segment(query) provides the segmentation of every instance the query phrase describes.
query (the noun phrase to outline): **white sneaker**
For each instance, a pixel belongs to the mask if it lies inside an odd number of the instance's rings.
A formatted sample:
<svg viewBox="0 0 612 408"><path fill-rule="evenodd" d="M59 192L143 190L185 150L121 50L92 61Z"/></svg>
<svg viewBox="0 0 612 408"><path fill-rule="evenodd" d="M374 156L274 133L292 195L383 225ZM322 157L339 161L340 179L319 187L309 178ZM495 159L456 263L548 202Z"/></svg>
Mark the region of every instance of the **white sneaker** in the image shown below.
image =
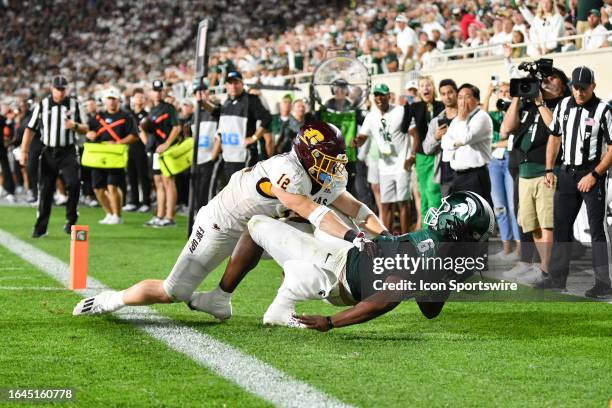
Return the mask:
<svg viewBox="0 0 612 408"><path fill-rule="evenodd" d="M108 213L107 213L103 219L99 221L99 224L109 224L110 221L113 216L112 214Z"/></svg>
<svg viewBox="0 0 612 408"><path fill-rule="evenodd" d="M9 203L15 203L16 201L16 199L14 195L13 194L9 194L5 197L6 199Z"/></svg>
<svg viewBox="0 0 612 408"><path fill-rule="evenodd" d="M106 224L111 225L118 225L123 223L123 219L120 216L116 215L112 214L109 219L106 223Z"/></svg>
<svg viewBox="0 0 612 408"><path fill-rule="evenodd" d="M113 291L105 291L94 297L83 299L77 304L73 310L73 315L97 315L114 312L123 306L120 304L114 304L114 295L117 293Z"/></svg>
<svg viewBox="0 0 612 408"><path fill-rule="evenodd" d="M193 310L201 311L209 314L222 321L229 319L232 315L231 294L220 293L220 289L218 288L210 292L195 292L192 296L191 300L187 305Z"/></svg>
<svg viewBox="0 0 612 408"><path fill-rule="evenodd" d="M528 263L524 262L518 262L513 268L503 273L503 277L505 278L514 279L519 277L525 274L530 272L533 267L533 264Z"/></svg>
<svg viewBox="0 0 612 408"><path fill-rule="evenodd" d="M63 194L57 193L55 201L55 204L59 206L66 204L68 200L68 196Z"/></svg>
<svg viewBox="0 0 612 408"><path fill-rule="evenodd" d="M137 210L137 206L133 204L127 204L121 208L123 209L121 210L128 212L132 212Z"/></svg>
<svg viewBox="0 0 612 408"><path fill-rule="evenodd" d="M156 227L162 220L163 219L156 216L154 216L148 221L143 224L143 226L148 227Z"/></svg>
<svg viewBox="0 0 612 408"><path fill-rule="evenodd" d="M88 207L92 208L99 207L99 204L97 200L93 199L89 201L88 206Z"/></svg>
<svg viewBox="0 0 612 408"><path fill-rule="evenodd" d="M150 211L150 207L147 205L142 205L136 210L140 213L146 213Z"/></svg>

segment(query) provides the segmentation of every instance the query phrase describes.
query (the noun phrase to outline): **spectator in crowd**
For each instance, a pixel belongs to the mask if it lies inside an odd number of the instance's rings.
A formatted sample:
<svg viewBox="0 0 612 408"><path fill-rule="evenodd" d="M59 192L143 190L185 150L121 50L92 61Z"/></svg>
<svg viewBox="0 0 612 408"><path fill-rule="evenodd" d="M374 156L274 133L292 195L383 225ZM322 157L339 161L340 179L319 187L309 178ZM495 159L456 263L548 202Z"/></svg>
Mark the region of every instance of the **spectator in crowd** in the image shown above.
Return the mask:
<svg viewBox="0 0 612 408"><path fill-rule="evenodd" d="M136 141L138 132L136 124L132 115L120 109L120 92L114 88L110 88L104 92L103 98L106 110L100 112L88 121L89 130L86 135L87 139L95 143L129 144ZM125 170L121 168L106 169L102 168L92 168L91 174L93 187L98 201L106 213L104 218L98 222L102 224L115 225L123 223L121 212L123 197L121 187L125 182Z"/></svg>
<svg viewBox="0 0 612 408"><path fill-rule="evenodd" d="M218 130L224 163L223 170L227 181L233 173L245 167L254 165L258 159L257 143L259 139L263 138L271 121L271 115L263 106L259 97L245 91L242 75L238 72L232 71L226 75L226 86L228 97L224 104L220 107L215 106L208 100L203 100L203 107L218 120ZM273 154L273 141L271 135L266 141L266 149L269 156ZM260 126L256 124L260 121Z"/></svg>
<svg viewBox="0 0 612 408"><path fill-rule="evenodd" d="M150 170L145 143L147 142L141 138L139 133L137 140L130 144L128 149L128 158L127 179L129 187L129 193L127 203L122 209L128 212L137 211L141 213L145 213L150 211L151 203L151 183ZM132 94L130 111L137 125L138 125L147 118L148 113L145 109L146 101L146 96L143 88L138 87L133 90Z"/></svg>
<svg viewBox="0 0 612 408"><path fill-rule="evenodd" d="M423 150L425 154L431 155L435 155L435 169L433 181L440 184L441 195L444 197L450 194L450 186L454 177L454 173L448 161L443 161L441 151L441 140L448 130L448 126L455 118L457 114L457 103L458 89L456 83L451 79L443 79L439 84L440 101L446 106L443 111L433 118L429 124L426 138L423 143Z"/></svg>
<svg viewBox="0 0 612 408"><path fill-rule="evenodd" d="M272 134L274 138L275 144L275 151L277 150L279 137L281 136L281 129L289 120L291 116L292 105L293 99L292 95L288 93L283 96L280 101L279 106L279 113L272 115L272 120L270 125Z"/></svg>
<svg viewBox="0 0 612 408"><path fill-rule="evenodd" d="M333 81L331 86L331 90L333 97L329 99L325 102L325 107L330 110L338 112L344 112L352 109L352 102L348 99L349 91L349 85L347 81L342 78L338 78Z"/></svg>
<svg viewBox="0 0 612 408"><path fill-rule="evenodd" d="M296 99L292 104L292 109L288 119L281 124L280 134L275 146L275 150L276 154L285 153L291 151L292 149L293 142L300 128L304 123L306 119L306 101L303 99Z"/></svg>
<svg viewBox="0 0 612 408"><path fill-rule="evenodd" d="M195 171L196 183L191 183L195 187L194 196L194 209L196 210L207 204L210 199L216 194L216 190L220 163L219 157L221 145L215 142L218 124L218 120L202 107L202 101L211 98L209 90L205 83L196 79L193 88L199 111L199 129L197 149L197 161ZM193 133L195 134L195 125L194 123Z"/></svg>
<svg viewBox="0 0 612 408"><path fill-rule="evenodd" d="M396 17L397 31L397 46L401 51L399 58L400 63L399 68L405 71L410 71L415 65L414 57L418 46L418 39L415 31L408 26L408 19L403 15L401 14Z"/></svg>
<svg viewBox="0 0 612 408"><path fill-rule="evenodd" d="M589 28L585 33L585 37L583 39L583 50L590 51L609 46L608 45L608 37L607 30L601 23L601 14L599 9L592 9L589 13L588 20L587 20Z"/></svg>
<svg viewBox="0 0 612 408"><path fill-rule="evenodd" d="M560 51L561 46L557 39L564 36L565 31L563 18L558 12L555 0L542 0L539 4L536 14L531 26L530 35L530 39L534 44L539 55L544 55L552 52L556 52Z"/></svg>
<svg viewBox="0 0 612 408"><path fill-rule="evenodd" d="M518 222L520 226L521 258L516 267L507 272L505 276L511 278L520 278L530 281L538 279L548 273L553 238L554 190L545 186L546 148L549 134L548 127L552 120L552 112L568 91L567 77L561 70L554 68L553 74L545 78L542 84L541 96L532 101L528 99L513 98L502 125L503 133L512 133L512 152L518 163L518 188L515 192L518 198ZM533 264L533 245L534 241L541 263L539 267ZM557 159L555 167L560 163Z"/></svg>
<svg viewBox="0 0 612 408"><path fill-rule="evenodd" d="M174 106L164 101L164 83L160 80L155 80L152 84L151 97L152 107L145 121L141 123L140 138L146 140L147 149L152 156L152 169L156 193L157 205L156 215L143 225L149 227L162 228L176 226L175 217L177 194L174 176L166 176L162 174L158 156L172 146L179 136L180 130L177 113Z"/></svg>
<svg viewBox="0 0 612 408"><path fill-rule="evenodd" d="M512 37L511 44L513 45L512 49L511 58L523 58L526 54L526 49L525 45L516 46L519 44L525 44L525 38L523 32L519 30L512 31Z"/></svg>
<svg viewBox="0 0 612 408"><path fill-rule="evenodd" d="M514 252L512 244L516 242L516 251L520 251L520 237L514 209L514 183L508 167L509 155L507 150L508 134L500 131L503 119L510 104L510 87L508 83L497 84L498 81L490 83L483 101L483 108L487 111L492 120L493 129L492 150L492 157L488 167L491 180L491 196L494 210L504 250L490 258L498 261L509 262L516 262L519 258L518 252ZM495 110L490 110L490 99L497 87L497 101Z"/></svg>
<svg viewBox="0 0 612 408"><path fill-rule="evenodd" d="M0 114L0 166L2 181L2 191L0 191L0 195L5 195L8 202L15 202L15 184L10 166L7 148L8 142L8 136L10 133L10 129L8 125L6 116Z"/></svg>
<svg viewBox="0 0 612 408"><path fill-rule="evenodd" d="M534 285L541 289L565 289L569 266L571 251L568 246L572 239L572 227L583 201L586 205L592 244L595 285L585 293L585 297L598 298L612 295L609 272L608 257L609 244L606 229L606 197L607 172L612 164L612 135L610 128L612 121L612 108L594 94L595 84L595 73L587 67L581 66L573 71L571 81L572 95L563 99L555 109L550 127L551 131L547 148L545 178L547 188L556 188L554 195L554 242L552 251L555 255L551 260L548 277ZM553 166L562 145L562 166L556 178ZM576 121L578 115L585 119Z"/></svg>
<svg viewBox="0 0 612 408"><path fill-rule="evenodd" d="M456 173L450 188L451 193L465 190L472 191L482 196L487 202L491 203L491 184L488 167L491 157L491 145L493 129L491 117L479 107L480 101L480 91L476 86L466 83L459 88L458 97L458 112L456 118L451 122L447 131L441 140L441 146L443 150L442 160L450 162L450 166Z"/></svg>
<svg viewBox="0 0 612 408"><path fill-rule="evenodd" d="M595 9L600 10L604 4L603 0L577 0L576 3L576 30L577 34L584 34L589 28L588 18L590 14L591 10ZM580 39L576 43L578 49L582 48L582 43Z"/></svg>
<svg viewBox="0 0 612 408"><path fill-rule="evenodd" d="M401 128L404 110L401 106L390 105L390 91L388 86L384 84L378 84L373 88L374 99L376 107L367 114L364 120L358 140L358 144L362 144L367 138L378 147L379 155L378 166L379 174L381 209L381 220L390 231L393 226L393 204L399 208L400 230L402 234L408 233L410 225L409 207L410 191L410 170L411 165L408 161L410 154L410 141L406 132L402 132Z"/></svg>
<svg viewBox="0 0 612 408"><path fill-rule="evenodd" d="M435 87L433 81L430 77L421 77L418 82L420 101L404 107L404 116L402 124L402 132L410 132L412 139L412 154L408 159L407 168L415 165L416 174L421 198L420 208L417 209L423 217L430 207L439 207L441 198L440 188L438 184L433 181L434 168L435 162L435 156L427 155L423 153L422 142L426 136L429 123L433 117L437 116L445 108L442 102L435 100Z"/></svg>

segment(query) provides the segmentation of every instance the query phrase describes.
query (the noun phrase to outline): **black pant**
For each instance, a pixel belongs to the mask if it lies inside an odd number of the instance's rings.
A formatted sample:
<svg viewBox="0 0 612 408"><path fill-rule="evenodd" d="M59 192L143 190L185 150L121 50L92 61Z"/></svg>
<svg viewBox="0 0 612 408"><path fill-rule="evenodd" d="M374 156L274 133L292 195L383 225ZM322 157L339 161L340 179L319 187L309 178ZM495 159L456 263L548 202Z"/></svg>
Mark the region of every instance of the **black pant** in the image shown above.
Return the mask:
<svg viewBox="0 0 612 408"><path fill-rule="evenodd" d="M195 183L194 200L193 207L196 211L203 206L205 206L214 196L216 189L217 172L219 171L220 160L214 161L209 161L196 166Z"/></svg>
<svg viewBox="0 0 612 408"><path fill-rule="evenodd" d="M38 217L34 228L37 233L46 233L52 206L56 180L60 173L63 177L68 194L68 201L66 205L66 221L71 225L76 223L78 216L77 208L79 196L79 166L76 151L74 146L62 148L56 148L44 147L40 159L40 193L38 209Z"/></svg>
<svg viewBox="0 0 612 408"><path fill-rule="evenodd" d="M151 185L150 168L146 152L145 147L140 141L129 145L127 176L130 193L127 202L136 206L141 205L151 206ZM142 191L142 201L140 198L140 191Z"/></svg>
<svg viewBox="0 0 612 408"><path fill-rule="evenodd" d="M377 209L372 190L370 185L367 181L367 176L368 168L364 161L358 160L355 167L355 176L354 185L356 194L355 197L360 201L365 204L376 213L378 209Z"/></svg>
<svg viewBox="0 0 612 408"><path fill-rule="evenodd" d="M461 191L470 191L480 195L492 206L491 191L491 184L487 165L476 168L474 168L463 171L457 171L450 187L450 194Z"/></svg>
<svg viewBox="0 0 612 408"><path fill-rule="evenodd" d="M39 180L39 172L40 158L43 146L41 141L39 137L34 137L31 143L28 158L28 167L27 169L29 180L30 189L32 190L34 198L37 199L38 198L39 186L38 184Z"/></svg>
<svg viewBox="0 0 612 408"><path fill-rule="evenodd" d="M560 171L557 180L557 187L554 197L554 227L553 234L554 240L549 271L554 282L560 286L565 286L569 271L569 267L573 237L573 226L583 201L586 206L591 236L593 257L592 263L596 281L601 284L610 285L608 262L608 245L606 233L607 228L606 219L606 187L607 177L600 178L592 189L584 194L577 190L577 185L582 177L591 173L596 166L595 164L576 170L565 168Z"/></svg>
<svg viewBox="0 0 612 408"><path fill-rule="evenodd" d="M3 143L4 143L0 134L0 167L2 171L3 181L3 186L4 190L6 190L8 194L15 194L15 185L9 162L8 155L7 151Z"/></svg>

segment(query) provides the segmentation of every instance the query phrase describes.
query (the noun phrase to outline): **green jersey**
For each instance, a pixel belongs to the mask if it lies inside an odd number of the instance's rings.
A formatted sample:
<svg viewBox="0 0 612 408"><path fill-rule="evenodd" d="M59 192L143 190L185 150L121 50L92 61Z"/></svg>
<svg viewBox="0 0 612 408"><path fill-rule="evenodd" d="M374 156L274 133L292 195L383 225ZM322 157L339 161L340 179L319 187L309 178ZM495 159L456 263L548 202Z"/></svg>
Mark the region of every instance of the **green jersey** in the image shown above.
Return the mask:
<svg viewBox="0 0 612 408"><path fill-rule="evenodd" d="M420 230L410 233L393 237L378 237L373 240L378 244L380 251L376 258L394 258L399 255L411 257L415 258L420 257L432 257L437 254L442 238L438 232L433 230ZM364 250L360 252L357 248L353 248L347 253L346 268L346 278L354 299L360 301L367 298L376 292L372 286L366 283L371 281L374 274L374 259L369 256ZM377 278L383 279L387 276L392 274L396 271L392 269L386 271Z"/></svg>

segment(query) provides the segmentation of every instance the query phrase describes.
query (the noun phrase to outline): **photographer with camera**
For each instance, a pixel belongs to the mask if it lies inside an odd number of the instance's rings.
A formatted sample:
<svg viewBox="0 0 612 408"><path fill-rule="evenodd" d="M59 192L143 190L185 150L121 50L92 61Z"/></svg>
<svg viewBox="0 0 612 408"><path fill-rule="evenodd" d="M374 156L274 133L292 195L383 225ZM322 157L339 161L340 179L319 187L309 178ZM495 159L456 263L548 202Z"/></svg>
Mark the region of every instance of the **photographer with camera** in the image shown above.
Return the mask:
<svg viewBox="0 0 612 408"><path fill-rule="evenodd" d="M494 75L483 100L483 107L488 113L492 120L493 125L492 158L489 164L489 174L491 181L491 195L495 214L503 246L503 250L491 257L492 260L502 262L515 262L519 260L520 240L517 221L514 210L514 183L508 167L509 158L507 133L500 132L504 117L510 105L510 83L500 83L498 77ZM497 100L495 110L489 110L491 96L495 90ZM516 242L516 252L513 251L512 241Z"/></svg>
<svg viewBox="0 0 612 408"><path fill-rule="evenodd" d="M520 227L521 255L521 262L505 275L528 280L539 279L542 275L546 276L551 253L550 251L553 239L553 205L554 189L545 185L546 149L549 133L548 127L552 120L552 112L567 92L567 78L563 71L552 67L552 60L539 60L532 63L522 63L519 69L529 72L529 77L511 80L511 90L512 100L504 118L501 129L502 133L512 134L511 141L511 162L518 163L518 203L517 221ZM534 254L532 241L541 259L540 269L532 265Z"/></svg>
<svg viewBox="0 0 612 408"><path fill-rule="evenodd" d="M591 237L593 256L593 269L595 273L595 285L585 293L585 297L600 298L612 295L609 273L607 227L605 220L607 171L612 164L612 107L594 94L595 84L594 71L582 65L572 72L572 95L563 99L555 109L550 127L551 131L546 152L545 183L551 189L556 185L554 197L555 210L554 219L554 250L555 256L551 261L549 277L535 286L542 289L564 289L569 272L570 252L568 247L572 240L572 228L583 201L586 207ZM561 149L563 166L556 177L553 171L553 165L557 159Z"/></svg>

